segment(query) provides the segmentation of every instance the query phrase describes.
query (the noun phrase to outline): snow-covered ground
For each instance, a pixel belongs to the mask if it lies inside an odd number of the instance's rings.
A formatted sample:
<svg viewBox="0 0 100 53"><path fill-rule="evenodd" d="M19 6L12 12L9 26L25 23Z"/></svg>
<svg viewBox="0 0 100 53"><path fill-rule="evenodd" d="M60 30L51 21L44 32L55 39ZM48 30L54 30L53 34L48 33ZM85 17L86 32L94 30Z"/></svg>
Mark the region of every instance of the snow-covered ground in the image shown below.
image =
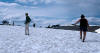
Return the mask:
<svg viewBox="0 0 100 53"><path fill-rule="evenodd" d="M54 29L38 28L30 28L30 34L29 36L25 35L24 34L24 29L25 31L24 27L18 26L0 26L0 53L100 53L100 34L96 33L94 33L88 32L87 35L86 42L83 43L79 38L79 31L61 30Z"/></svg>
<svg viewBox="0 0 100 53"><path fill-rule="evenodd" d="M96 30L95 31L95 32L100 33L100 28Z"/></svg>

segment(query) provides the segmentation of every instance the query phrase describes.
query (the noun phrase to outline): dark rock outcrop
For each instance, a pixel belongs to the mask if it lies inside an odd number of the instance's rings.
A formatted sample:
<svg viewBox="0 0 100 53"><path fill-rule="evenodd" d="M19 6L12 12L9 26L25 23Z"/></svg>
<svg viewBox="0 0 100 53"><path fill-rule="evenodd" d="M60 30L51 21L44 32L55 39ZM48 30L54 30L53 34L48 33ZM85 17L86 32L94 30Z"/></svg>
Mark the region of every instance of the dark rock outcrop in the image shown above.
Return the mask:
<svg viewBox="0 0 100 53"><path fill-rule="evenodd" d="M78 26L60 26L53 29L59 29L70 30L74 30L79 31L80 29L80 27ZM88 30L88 32L96 32L94 31L100 28L100 26L90 26Z"/></svg>

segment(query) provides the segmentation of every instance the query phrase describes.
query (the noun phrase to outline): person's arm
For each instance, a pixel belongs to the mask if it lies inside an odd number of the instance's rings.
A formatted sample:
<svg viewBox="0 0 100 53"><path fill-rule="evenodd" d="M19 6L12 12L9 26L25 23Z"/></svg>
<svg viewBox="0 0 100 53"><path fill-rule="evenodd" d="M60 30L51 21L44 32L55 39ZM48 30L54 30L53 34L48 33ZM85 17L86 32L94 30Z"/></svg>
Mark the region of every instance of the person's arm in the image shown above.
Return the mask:
<svg viewBox="0 0 100 53"><path fill-rule="evenodd" d="M75 25L80 22L80 18L78 21L76 21Z"/></svg>
<svg viewBox="0 0 100 53"><path fill-rule="evenodd" d="M80 22L80 19L73 24L71 25L75 25Z"/></svg>

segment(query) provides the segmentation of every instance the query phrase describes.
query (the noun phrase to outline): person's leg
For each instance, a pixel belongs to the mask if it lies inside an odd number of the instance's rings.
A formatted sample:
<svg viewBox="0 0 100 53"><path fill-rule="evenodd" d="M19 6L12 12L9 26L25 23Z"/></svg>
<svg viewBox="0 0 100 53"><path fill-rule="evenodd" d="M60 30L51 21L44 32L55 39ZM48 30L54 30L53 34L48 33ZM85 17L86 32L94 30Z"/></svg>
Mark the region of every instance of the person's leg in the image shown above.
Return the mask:
<svg viewBox="0 0 100 53"><path fill-rule="evenodd" d="M86 31L84 31L83 43L85 41L86 35Z"/></svg>
<svg viewBox="0 0 100 53"><path fill-rule="evenodd" d="M82 31L80 29L80 39L82 39Z"/></svg>
<svg viewBox="0 0 100 53"><path fill-rule="evenodd" d="M27 35L27 24L25 24L25 35Z"/></svg>
<svg viewBox="0 0 100 53"><path fill-rule="evenodd" d="M27 25L28 34L29 36L29 22Z"/></svg>
<svg viewBox="0 0 100 53"><path fill-rule="evenodd" d="M28 35L28 22L25 26L25 35Z"/></svg>

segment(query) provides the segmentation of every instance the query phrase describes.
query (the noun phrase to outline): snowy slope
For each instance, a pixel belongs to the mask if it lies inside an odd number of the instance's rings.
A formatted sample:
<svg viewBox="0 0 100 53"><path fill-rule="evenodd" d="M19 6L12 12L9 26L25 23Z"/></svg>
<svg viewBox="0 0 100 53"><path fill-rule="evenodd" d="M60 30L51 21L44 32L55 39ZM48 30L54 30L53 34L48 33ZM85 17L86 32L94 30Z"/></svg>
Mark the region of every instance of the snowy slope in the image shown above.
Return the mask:
<svg viewBox="0 0 100 53"><path fill-rule="evenodd" d="M12 27L14 26L0 26L0 53L100 53L100 34L88 32L87 38L85 43L81 42L81 40L79 38L79 33L78 31L62 30L51 29L39 28L30 28L30 36L28 36L24 35L24 27L18 26L14 27L16 26Z"/></svg>
<svg viewBox="0 0 100 53"><path fill-rule="evenodd" d="M96 30L95 31L95 32L100 33L100 28Z"/></svg>

